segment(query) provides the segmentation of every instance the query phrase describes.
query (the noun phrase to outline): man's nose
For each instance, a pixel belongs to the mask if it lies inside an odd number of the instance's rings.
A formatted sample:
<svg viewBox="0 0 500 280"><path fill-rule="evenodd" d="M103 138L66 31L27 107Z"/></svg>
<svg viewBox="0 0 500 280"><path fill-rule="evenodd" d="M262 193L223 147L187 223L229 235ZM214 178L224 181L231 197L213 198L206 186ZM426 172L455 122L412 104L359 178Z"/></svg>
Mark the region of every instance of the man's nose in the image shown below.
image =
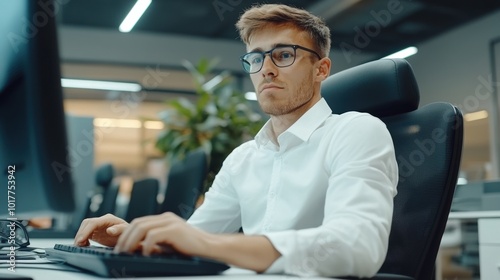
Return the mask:
<svg viewBox="0 0 500 280"><path fill-rule="evenodd" d="M269 76L269 75L276 76L278 71L277 67L272 60L270 55L265 55L267 56L264 56L262 68L260 72L261 72L264 77Z"/></svg>

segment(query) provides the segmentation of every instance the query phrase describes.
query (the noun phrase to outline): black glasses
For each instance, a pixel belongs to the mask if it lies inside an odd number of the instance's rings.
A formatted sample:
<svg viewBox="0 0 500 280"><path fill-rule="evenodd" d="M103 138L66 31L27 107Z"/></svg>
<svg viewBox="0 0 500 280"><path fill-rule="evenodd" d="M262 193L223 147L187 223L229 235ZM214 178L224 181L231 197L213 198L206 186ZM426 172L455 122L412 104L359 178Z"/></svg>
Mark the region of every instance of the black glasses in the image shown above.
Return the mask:
<svg viewBox="0 0 500 280"><path fill-rule="evenodd" d="M29 239L27 231L25 227L22 223L18 221L14 221L6 219L0 219L0 248L9 247L17 247L22 248L26 247L30 245Z"/></svg>
<svg viewBox="0 0 500 280"><path fill-rule="evenodd" d="M266 55L269 54L272 61L276 66L281 68L291 66L295 62L296 56L296 50L301 49L307 51L316 55L320 59L322 58L318 53L311 49L307 48L297 45L280 45L270 50L265 52L256 51L250 52L240 57L242 64L243 68L247 73L252 74L259 72L262 68L264 61Z"/></svg>

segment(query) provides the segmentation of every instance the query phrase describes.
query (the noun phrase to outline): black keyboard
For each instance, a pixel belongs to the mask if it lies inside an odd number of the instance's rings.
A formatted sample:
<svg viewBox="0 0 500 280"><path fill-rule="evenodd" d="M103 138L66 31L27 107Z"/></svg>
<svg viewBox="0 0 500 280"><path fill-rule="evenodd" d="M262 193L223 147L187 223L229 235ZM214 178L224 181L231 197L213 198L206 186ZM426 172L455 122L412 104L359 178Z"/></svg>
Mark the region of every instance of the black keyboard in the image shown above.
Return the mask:
<svg viewBox="0 0 500 280"><path fill-rule="evenodd" d="M101 276L117 278L130 277L169 276L211 275L218 274L229 268L226 264L208 259L187 256L179 254L168 254L145 256L135 253L115 253L112 248L92 246L86 247L80 247L69 245L56 244L53 249L51 248L46 249L47 258L56 261L62 261L67 264L78 268Z"/></svg>

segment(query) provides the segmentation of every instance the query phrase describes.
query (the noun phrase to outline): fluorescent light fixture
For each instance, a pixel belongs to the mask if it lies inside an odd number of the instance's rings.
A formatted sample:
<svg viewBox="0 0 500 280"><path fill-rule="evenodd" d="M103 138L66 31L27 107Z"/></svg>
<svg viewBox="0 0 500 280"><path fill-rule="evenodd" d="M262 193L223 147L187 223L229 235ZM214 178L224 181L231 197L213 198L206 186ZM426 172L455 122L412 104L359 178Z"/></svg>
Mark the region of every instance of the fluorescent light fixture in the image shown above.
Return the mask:
<svg viewBox="0 0 500 280"><path fill-rule="evenodd" d="M246 92L245 94L245 98L248 100L257 100L256 93L254 92Z"/></svg>
<svg viewBox="0 0 500 280"><path fill-rule="evenodd" d="M164 128L164 126L163 122L159 121L146 121L144 122L144 126L147 130L148 129L160 130Z"/></svg>
<svg viewBox="0 0 500 280"><path fill-rule="evenodd" d="M382 58L405 58L413 55L417 53L418 51L419 50L415 47L413 46L404 49L392 54Z"/></svg>
<svg viewBox="0 0 500 280"><path fill-rule="evenodd" d="M95 127L101 127L108 128L112 127L117 128L142 128L143 126L142 122L140 120L130 119L103 118L95 118L93 122ZM144 124L144 128L149 129L159 130L164 128L163 122L159 121L145 121Z"/></svg>
<svg viewBox="0 0 500 280"><path fill-rule="evenodd" d="M466 178L460 177L459 177L457 181L457 185L465 185L469 182L468 181Z"/></svg>
<svg viewBox="0 0 500 280"><path fill-rule="evenodd" d="M61 84L63 87L70 88L91 89L102 90L108 90L134 92L138 92L142 90L142 86L137 83L115 82L107 81L89 80L73 79L61 78Z"/></svg>
<svg viewBox="0 0 500 280"><path fill-rule="evenodd" d="M465 114L464 117L465 120L471 122L469 121L474 121L487 118L488 116L488 114L486 110L483 110L481 111L470 113Z"/></svg>
<svg viewBox="0 0 500 280"><path fill-rule="evenodd" d="M127 119L122 119L102 118L95 118L93 122L94 126L101 127L109 127L130 128L141 128L142 126L141 122L139 120Z"/></svg>
<svg viewBox="0 0 500 280"><path fill-rule="evenodd" d="M140 18L149 6L151 4L152 0L137 0L136 4L133 7L120 25L119 27L119 31L126 33L126 32L130 32Z"/></svg>

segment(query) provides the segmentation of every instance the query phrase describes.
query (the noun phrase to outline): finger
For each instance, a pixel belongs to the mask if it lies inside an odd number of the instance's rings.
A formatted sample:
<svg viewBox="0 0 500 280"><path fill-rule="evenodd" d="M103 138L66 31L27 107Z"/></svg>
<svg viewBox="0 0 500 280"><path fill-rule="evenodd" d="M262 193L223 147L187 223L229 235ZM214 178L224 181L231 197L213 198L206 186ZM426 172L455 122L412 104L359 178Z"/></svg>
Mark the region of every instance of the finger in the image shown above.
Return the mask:
<svg viewBox="0 0 500 280"><path fill-rule="evenodd" d="M108 226L112 226L116 224L120 224L122 223L126 225L126 221L109 214L96 218L90 218L83 220L77 233L75 236L75 245L80 246L86 246L90 245L89 239L91 239L95 232L95 231Z"/></svg>
<svg viewBox="0 0 500 280"><path fill-rule="evenodd" d="M133 220L128 228L124 228L115 246L115 252L123 252L132 251L136 249L137 247L137 243L139 242L135 242L135 244L131 241L129 242L131 234L136 230L137 225L139 225L145 222L146 222L158 219L159 215L153 215L149 216L146 216L137 218ZM131 249L130 250L131 247L135 247ZM141 238L139 241L142 240ZM131 246L134 245L136 246Z"/></svg>
<svg viewBox="0 0 500 280"><path fill-rule="evenodd" d="M119 238L116 246L114 251L121 252L133 252L139 247L141 242L144 238L149 230L156 227L161 227L163 223L165 223L164 219L157 216L153 218L149 217L148 218L135 220L125 229Z"/></svg>
<svg viewBox="0 0 500 280"><path fill-rule="evenodd" d="M127 226L127 224L120 224L116 225L109 227L106 229L106 233L111 236L117 236L123 233Z"/></svg>
<svg viewBox="0 0 500 280"><path fill-rule="evenodd" d="M128 228L124 230L122 234L119 238L115 250L119 252L132 252L136 250L140 245L140 243L150 228L158 224L158 221L149 219L143 219L139 220L134 220Z"/></svg>
<svg viewBox="0 0 500 280"><path fill-rule="evenodd" d="M171 243L169 232L170 230L170 226L166 226L150 229L142 242L142 254L146 256L159 251L162 252L173 252L174 250L172 246L170 245Z"/></svg>
<svg viewBox="0 0 500 280"><path fill-rule="evenodd" d="M92 226L92 222L91 219L87 219L83 220L75 236L75 245L80 246L87 246L90 244L89 239L94 229Z"/></svg>

